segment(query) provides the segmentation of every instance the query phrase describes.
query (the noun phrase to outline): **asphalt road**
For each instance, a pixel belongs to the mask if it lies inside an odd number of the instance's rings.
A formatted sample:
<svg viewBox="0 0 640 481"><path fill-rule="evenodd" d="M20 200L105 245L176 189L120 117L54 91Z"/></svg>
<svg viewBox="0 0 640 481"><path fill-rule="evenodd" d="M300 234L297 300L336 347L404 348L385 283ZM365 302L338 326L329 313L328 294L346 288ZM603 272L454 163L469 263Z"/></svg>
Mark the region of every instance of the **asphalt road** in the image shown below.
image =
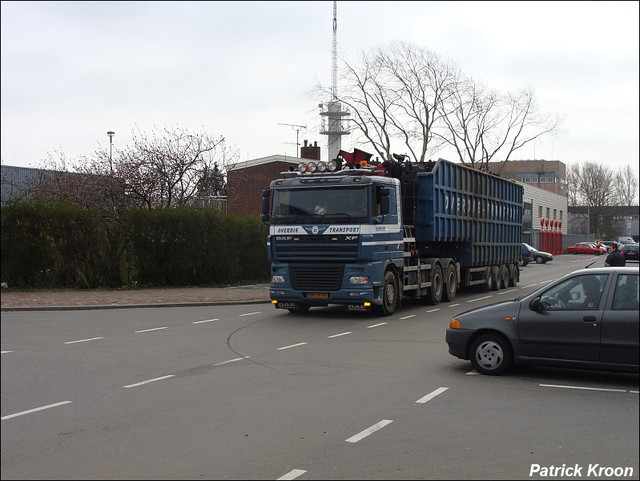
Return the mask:
<svg viewBox="0 0 640 481"><path fill-rule="evenodd" d="M452 315L470 308L525 294L547 282L588 263L588 257L563 256L549 264L524 266L519 286L495 292L460 292L454 303L431 306L412 303L386 318L328 308L311 309L305 316L276 310L269 304L74 311L2 312L1 479L539 479L557 478L606 479L609 472L616 479L638 479L639 426L638 375L532 367L515 369L502 377L478 376L468 363L448 355L444 334ZM579 468L575 478L569 468Z"/></svg>

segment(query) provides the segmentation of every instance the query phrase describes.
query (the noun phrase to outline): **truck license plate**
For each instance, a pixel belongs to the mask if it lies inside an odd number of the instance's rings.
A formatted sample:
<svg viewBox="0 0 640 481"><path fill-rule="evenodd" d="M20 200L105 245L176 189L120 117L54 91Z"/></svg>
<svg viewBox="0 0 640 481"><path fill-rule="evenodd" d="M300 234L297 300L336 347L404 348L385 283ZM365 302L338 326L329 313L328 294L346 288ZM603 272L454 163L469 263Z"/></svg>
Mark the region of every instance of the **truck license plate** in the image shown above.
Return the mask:
<svg viewBox="0 0 640 481"><path fill-rule="evenodd" d="M327 293L308 293L307 296L309 298L329 298L329 294Z"/></svg>

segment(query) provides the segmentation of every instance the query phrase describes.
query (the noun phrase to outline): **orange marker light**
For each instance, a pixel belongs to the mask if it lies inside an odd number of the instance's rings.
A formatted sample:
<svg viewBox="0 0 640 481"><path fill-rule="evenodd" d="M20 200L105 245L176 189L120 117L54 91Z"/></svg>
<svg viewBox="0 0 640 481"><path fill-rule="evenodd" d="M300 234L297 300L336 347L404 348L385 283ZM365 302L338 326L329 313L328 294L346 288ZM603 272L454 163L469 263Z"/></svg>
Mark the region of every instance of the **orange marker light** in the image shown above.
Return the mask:
<svg viewBox="0 0 640 481"><path fill-rule="evenodd" d="M460 329L461 327L460 321L457 319L452 319L450 322L449 327L452 329Z"/></svg>

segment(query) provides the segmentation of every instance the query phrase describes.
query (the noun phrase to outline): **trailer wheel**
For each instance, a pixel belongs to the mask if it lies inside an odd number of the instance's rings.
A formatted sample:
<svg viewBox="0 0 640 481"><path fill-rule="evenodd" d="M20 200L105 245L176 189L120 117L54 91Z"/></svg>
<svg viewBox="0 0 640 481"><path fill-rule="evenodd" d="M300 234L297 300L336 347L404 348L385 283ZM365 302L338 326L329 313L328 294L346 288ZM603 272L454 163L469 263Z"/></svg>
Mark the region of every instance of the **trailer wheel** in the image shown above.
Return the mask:
<svg viewBox="0 0 640 481"><path fill-rule="evenodd" d="M457 276L456 269L453 263L450 263L446 270L445 279L446 279L444 292L443 293L445 301L450 302L454 300L457 292Z"/></svg>
<svg viewBox="0 0 640 481"><path fill-rule="evenodd" d="M509 271L506 265L502 264L501 266L500 264L500 273L501 283L500 288L502 289L506 289L509 283Z"/></svg>
<svg viewBox="0 0 640 481"><path fill-rule="evenodd" d="M435 305L441 302L444 288L443 284L444 284L442 269L440 265L435 265L433 269L431 282L431 286L428 290L427 299L427 304Z"/></svg>
<svg viewBox="0 0 640 481"><path fill-rule="evenodd" d="M500 269L496 266L495 266L491 268L491 276L493 277L493 281L491 290L498 291L501 287L501 274Z"/></svg>
<svg viewBox="0 0 640 481"><path fill-rule="evenodd" d="M387 271L385 274L382 293L383 294L382 305L378 306L374 306L374 310L375 314L385 316L391 315L395 311L398 299L398 285L396 277L391 271Z"/></svg>
<svg viewBox="0 0 640 481"><path fill-rule="evenodd" d="M514 264L510 264L508 267L509 271L509 286L512 287L516 286L516 285L518 281L518 268Z"/></svg>

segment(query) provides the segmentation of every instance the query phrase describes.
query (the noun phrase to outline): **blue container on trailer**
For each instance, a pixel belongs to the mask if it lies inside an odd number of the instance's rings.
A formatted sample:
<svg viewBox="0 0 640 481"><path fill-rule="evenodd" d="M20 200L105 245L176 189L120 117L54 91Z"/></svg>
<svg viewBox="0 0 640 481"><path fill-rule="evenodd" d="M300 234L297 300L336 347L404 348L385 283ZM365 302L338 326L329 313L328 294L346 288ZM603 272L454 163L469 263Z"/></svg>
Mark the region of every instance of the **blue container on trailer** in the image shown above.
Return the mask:
<svg viewBox="0 0 640 481"><path fill-rule="evenodd" d="M489 173L479 171L465 165L439 159L430 171L417 174L416 179L418 185L415 234L417 242L426 244L433 250L439 250L457 258L462 267L474 267L518 262L521 252L523 212L523 187L515 182Z"/></svg>

